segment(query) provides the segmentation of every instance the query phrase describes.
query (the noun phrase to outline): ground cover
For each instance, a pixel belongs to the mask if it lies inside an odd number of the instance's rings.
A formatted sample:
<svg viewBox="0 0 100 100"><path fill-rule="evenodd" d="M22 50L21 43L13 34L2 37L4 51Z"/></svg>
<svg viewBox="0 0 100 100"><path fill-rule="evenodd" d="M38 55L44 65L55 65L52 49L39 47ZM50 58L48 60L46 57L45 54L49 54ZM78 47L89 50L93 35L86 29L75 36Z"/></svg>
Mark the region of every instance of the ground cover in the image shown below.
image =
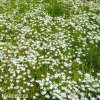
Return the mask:
<svg viewBox="0 0 100 100"><path fill-rule="evenodd" d="M79 0L35 0L37 1L29 0L0 0L0 93L5 95L1 95L0 99L7 100L9 95L19 94L21 95L25 94L28 95L24 100L100 100L100 1L98 0L83 1ZM16 98L16 100L21 100L19 95ZM10 97L10 100L15 100L14 98Z"/></svg>

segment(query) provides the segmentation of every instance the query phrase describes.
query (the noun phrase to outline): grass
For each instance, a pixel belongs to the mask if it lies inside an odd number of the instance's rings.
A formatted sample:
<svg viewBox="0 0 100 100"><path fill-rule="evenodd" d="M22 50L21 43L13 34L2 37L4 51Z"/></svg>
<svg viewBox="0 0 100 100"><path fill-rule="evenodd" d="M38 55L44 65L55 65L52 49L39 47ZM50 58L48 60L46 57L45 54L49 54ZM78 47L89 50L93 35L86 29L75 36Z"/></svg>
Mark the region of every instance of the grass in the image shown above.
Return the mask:
<svg viewBox="0 0 100 100"><path fill-rule="evenodd" d="M19 95L23 96L24 93L27 96L25 100L57 100L79 100L83 99L90 100L99 100L100 98L99 94L100 90L100 48L100 22L99 20L100 4L99 0L95 0L87 1L83 2L78 0L74 1L75 0L35 0L37 1L29 0L23 0L23 2L19 0L14 0L16 1L10 0L6 1L2 0L0 3L0 89L1 95L0 99L6 100L8 99L7 95L10 95L10 99L13 100L10 94L14 95L18 94L17 97L12 96L18 100L21 99Z"/></svg>

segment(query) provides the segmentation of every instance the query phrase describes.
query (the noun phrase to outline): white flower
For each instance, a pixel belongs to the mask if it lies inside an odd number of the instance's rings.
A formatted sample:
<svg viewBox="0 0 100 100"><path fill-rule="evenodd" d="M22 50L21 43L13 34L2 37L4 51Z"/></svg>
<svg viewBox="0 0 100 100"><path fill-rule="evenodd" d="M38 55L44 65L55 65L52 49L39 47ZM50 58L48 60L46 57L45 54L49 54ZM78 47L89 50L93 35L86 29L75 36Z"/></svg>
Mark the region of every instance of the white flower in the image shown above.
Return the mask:
<svg viewBox="0 0 100 100"><path fill-rule="evenodd" d="M52 84L51 83L49 88L52 89L54 88L54 85Z"/></svg>
<svg viewBox="0 0 100 100"><path fill-rule="evenodd" d="M79 62L77 63L82 64L82 61L81 63L80 58L76 58L76 62Z"/></svg>
<svg viewBox="0 0 100 100"><path fill-rule="evenodd" d="M30 70L28 68L27 73L28 74L30 74Z"/></svg>
<svg viewBox="0 0 100 100"><path fill-rule="evenodd" d="M95 97L91 97L91 100L96 100L96 98Z"/></svg>
<svg viewBox="0 0 100 100"><path fill-rule="evenodd" d="M13 88L18 89L19 89L19 86L16 86Z"/></svg>
<svg viewBox="0 0 100 100"><path fill-rule="evenodd" d="M20 75L16 78L19 79L23 77Z"/></svg>
<svg viewBox="0 0 100 100"><path fill-rule="evenodd" d="M21 100L20 97L17 97L16 100Z"/></svg>
<svg viewBox="0 0 100 100"><path fill-rule="evenodd" d="M61 91L57 89L56 92L57 93L61 93Z"/></svg>
<svg viewBox="0 0 100 100"><path fill-rule="evenodd" d="M46 81L49 81L49 77L46 77Z"/></svg>
<svg viewBox="0 0 100 100"><path fill-rule="evenodd" d="M37 93L34 94L37 96L39 96L39 94Z"/></svg>
<svg viewBox="0 0 100 100"><path fill-rule="evenodd" d="M46 93L46 91L42 91L42 93L40 94L45 95Z"/></svg>
<svg viewBox="0 0 100 100"><path fill-rule="evenodd" d="M36 99L36 96L33 96L33 99Z"/></svg>
<svg viewBox="0 0 100 100"><path fill-rule="evenodd" d="M30 83L30 87L33 87L35 85L31 84Z"/></svg>
<svg viewBox="0 0 100 100"><path fill-rule="evenodd" d="M61 93L61 96L65 98L66 98L66 93Z"/></svg>
<svg viewBox="0 0 100 100"><path fill-rule="evenodd" d="M70 65L68 63L64 62L64 66L68 67Z"/></svg>
<svg viewBox="0 0 100 100"><path fill-rule="evenodd" d="M16 70L16 71L19 75L20 71L20 70Z"/></svg>
<svg viewBox="0 0 100 100"><path fill-rule="evenodd" d="M98 76L100 76L100 73L97 73Z"/></svg>
<svg viewBox="0 0 100 100"><path fill-rule="evenodd" d="M46 98L50 98L50 97L47 93L45 96Z"/></svg>
<svg viewBox="0 0 100 100"><path fill-rule="evenodd" d="M26 92L24 89L23 92Z"/></svg>
<svg viewBox="0 0 100 100"><path fill-rule="evenodd" d="M100 99L100 95L97 95L97 98Z"/></svg>
<svg viewBox="0 0 100 100"><path fill-rule="evenodd" d="M27 83L28 86L32 85L30 84L32 83Z"/></svg>
<svg viewBox="0 0 100 100"><path fill-rule="evenodd" d="M0 77L0 82L2 82L2 79Z"/></svg>

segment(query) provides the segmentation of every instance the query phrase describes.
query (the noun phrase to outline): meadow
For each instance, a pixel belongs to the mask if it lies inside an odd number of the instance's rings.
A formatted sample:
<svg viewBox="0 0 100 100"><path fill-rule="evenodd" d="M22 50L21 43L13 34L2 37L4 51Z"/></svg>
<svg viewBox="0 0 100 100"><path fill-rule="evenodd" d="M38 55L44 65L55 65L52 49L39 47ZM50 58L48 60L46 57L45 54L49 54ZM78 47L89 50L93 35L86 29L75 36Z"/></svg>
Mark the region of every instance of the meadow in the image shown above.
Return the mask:
<svg viewBox="0 0 100 100"><path fill-rule="evenodd" d="M0 100L100 100L100 0L88 0L90 1L84 0L0 0Z"/></svg>

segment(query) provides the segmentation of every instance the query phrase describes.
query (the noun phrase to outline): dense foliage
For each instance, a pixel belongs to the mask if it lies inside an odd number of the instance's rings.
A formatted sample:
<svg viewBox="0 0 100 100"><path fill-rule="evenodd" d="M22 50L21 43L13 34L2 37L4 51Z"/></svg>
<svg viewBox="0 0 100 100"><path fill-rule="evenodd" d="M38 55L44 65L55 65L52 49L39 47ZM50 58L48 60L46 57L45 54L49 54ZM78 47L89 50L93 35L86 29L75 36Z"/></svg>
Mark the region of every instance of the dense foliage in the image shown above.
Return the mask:
<svg viewBox="0 0 100 100"><path fill-rule="evenodd" d="M24 100L99 100L100 98L100 39L100 1L98 0L82 1L84 0L0 0L0 93L5 95L1 95L0 99L7 100L10 98L10 100L15 100L10 95L19 94L29 94ZM17 95L16 100L22 99Z"/></svg>

